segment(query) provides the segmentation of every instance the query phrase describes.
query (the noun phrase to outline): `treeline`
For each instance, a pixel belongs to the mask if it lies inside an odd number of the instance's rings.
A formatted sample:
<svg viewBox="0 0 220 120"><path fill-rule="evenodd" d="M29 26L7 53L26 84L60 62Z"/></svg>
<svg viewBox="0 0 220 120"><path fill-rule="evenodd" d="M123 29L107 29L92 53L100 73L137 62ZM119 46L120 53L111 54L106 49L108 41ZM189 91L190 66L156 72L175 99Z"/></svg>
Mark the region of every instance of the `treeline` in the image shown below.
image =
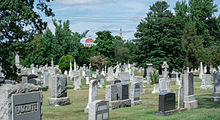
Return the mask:
<svg viewBox="0 0 220 120"><path fill-rule="evenodd" d="M63 56L69 55L76 60L78 65L89 64L91 56L100 56L108 61L108 65L114 65L118 63L137 63L138 66L145 67L148 63L152 63L157 69L161 70L162 61L167 61L170 66L170 70L176 69L180 71L183 66L187 66L191 68L198 68L199 64L201 61L207 65L212 65L215 67L220 64L220 16L216 17L214 13L217 13L217 5L213 4L213 0L189 0L189 2L177 2L173 12L167 8L170 6L164 1L159 1L152 5L146 17L142 19L138 26L135 35L136 39L127 41L128 40L123 40L118 36L113 36L110 31L101 31L96 33L97 37L95 40L96 46L89 48L83 46L80 40L85 37L88 32L88 30L81 34L71 31L69 27L69 21L53 21L55 28L55 33L53 34L49 28L42 34L35 34L34 37L27 40L11 41L6 41L2 40L0 46L5 49L0 50L4 69L8 67L6 75L10 76L15 68L10 66L14 65L14 54L19 51L22 66L29 67L32 63L36 65L41 65L50 64L52 57L56 65L59 64L59 59ZM68 67L64 68L68 70Z"/></svg>

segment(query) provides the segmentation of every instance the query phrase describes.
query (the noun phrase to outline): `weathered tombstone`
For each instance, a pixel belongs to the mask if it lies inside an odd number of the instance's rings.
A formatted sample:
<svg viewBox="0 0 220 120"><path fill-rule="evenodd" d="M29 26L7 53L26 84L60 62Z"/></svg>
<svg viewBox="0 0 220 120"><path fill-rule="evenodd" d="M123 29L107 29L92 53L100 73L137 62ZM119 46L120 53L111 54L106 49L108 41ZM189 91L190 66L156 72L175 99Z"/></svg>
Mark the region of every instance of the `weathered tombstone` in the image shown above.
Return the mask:
<svg viewBox="0 0 220 120"><path fill-rule="evenodd" d="M164 70L163 72L162 70L162 74L163 78L168 78L168 73L167 68L168 70L169 66L166 61L164 61L162 67Z"/></svg>
<svg viewBox="0 0 220 120"><path fill-rule="evenodd" d="M80 89L81 81L80 83L81 80L79 76L78 74L78 76L74 76L74 90L76 90Z"/></svg>
<svg viewBox="0 0 220 120"><path fill-rule="evenodd" d="M216 71L213 73L214 83L214 90L213 94L212 101L217 102L215 101L220 101L220 71Z"/></svg>
<svg viewBox="0 0 220 120"><path fill-rule="evenodd" d="M176 81L176 80L178 76L177 77L177 72L173 71L172 70L171 77L171 81Z"/></svg>
<svg viewBox="0 0 220 120"><path fill-rule="evenodd" d="M103 88L104 82L104 76L102 75L97 75L97 77L96 77L98 81L99 88Z"/></svg>
<svg viewBox="0 0 220 120"><path fill-rule="evenodd" d="M183 77L182 79L181 77L180 87L179 85L178 92L178 109L184 108L184 94L183 81ZM182 77L182 75L180 76Z"/></svg>
<svg viewBox="0 0 220 120"><path fill-rule="evenodd" d="M161 93L167 93L168 92L168 88L166 79L164 78L160 78L159 81L159 89Z"/></svg>
<svg viewBox="0 0 220 120"><path fill-rule="evenodd" d="M161 116L167 115L173 112L170 111L175 109L175 93L161 93L159 96L159 111L154 114L159 115L163 115Z"/></svg>
<svg viewBox="0 0 220 120"><path fill-rule="evenodd" d="M154 72L153 71L153 64L151 63L149 64L147 64L147 81L150 81L150 73Z"/></svg>
<svg viewBox="0 0 220 120"><path fill-rule="evenodd" d="M130 77L129 72L120 72L119 75L118 80L121 80L122 82L126 81L130 81Z"/></svg>
<svg viewBox="0 0 220 120"><path fill-rule="evenodd" d="M90 108L89 109L89 104L94 101L97 100L97 95L98 85L98 81L96 80L92 80L90 81L89 90L89 98L87 106L84 110L85 113L88 113Z"/></svg>
<svg viewBox="0 0 220 120"><path fill-rule="evenodd" d="M117 83L116 86L117 84L118 98L120 100L129 99L129 84L127 83Z"/></svg>
<svg viewBox="0 0 220 120"><path fill-rule="evenodd" d="M49 105L56 106L62 106L70 104L70 100L67 96L67 76L65 75L53 75L52 77L51 96L53 97L48 100Z"/></svg>
<svg viewBox="0 0 220 120"><path fill-rule="evenodd" d="M212 89L212 83L211 78L211 74L203 74L202 81L202 86L201 84L200 89Z"/></svg>
<svg viewBox="0 0 220 120"><path fill-rule="evenodd" d="M117 85L107 85L105 91L105 100L108 101L113 101L118 100L118 96Z"/></svg>
<svg viewBox="0 0 220 120"><path fill-rule="evenodd" d="M194 94L193 81L193 73L186 73L188 74L183 74L184 90L184 108L188 109L197 108L198 106L198 102L195 98Z"/></svg>
<svg viewBox="0 0 220 120"><path fill-rule="evenodd" d="M152 92L154 95L156 93L160 93L159 86L158 84L154 84L154 88Z"/></svg>
<svg viewBox="0 0 220 120"><path fill-rule="evenodd" d="M199 77L202 81L203 71L203 65L201 61L200 64L200 72Z"/></svg>
<svg viewBox="0 0 220 120"><path fill-rule="evenodd" d="M107 101L100 100L96 100L94 101L89 104L89 109L90 107L89 112L89 120L109 120L109 102Z"/></svg>
<svg viewBox="0 0 220 120"><path fill-rule="evenodd" d="M141 84L140 89L141 95L143 93L143 89L144 85L143 80L144 78L141 76L136 76L135 75L134 80L133 82L137 82Z"/></svg>
<svg viewBox="0 0 220 120"><path fill-rule="evenodd" d="M44 81L43 79L44 83L44 86L48 86L49 84L49 75L48 70L44 70Z"/></svg>
<svg viewBox="0 0 220 120"><path fill-rule="evenodd" d="M15 85L16 83L16 81L12 80L5 80L4 84L10 84Z"/></svg>
<svg viewBox="0 0 220 120"><path fill-rule="evenodd" d="M42 95L41 88L38 86L37 86L30 84L24 83L26 84L20 84L16 85L6 84L0 87L0 102L0 119L3 120L42 120Z"/></svg>
<svg viewBox="0 0 220 120"><path fill-rule="evenodd" d="M133 82L132 84L131 82L130 93L131 105L135 105L142 104L142 100L140 100L140 96L141 92L140 87L141 89L141 84L137 82Z"/></svg>
<svg viewBox="0 0 220 120"><path fill-rule="evenodd" d="M90 74L90 70L88 68L85 72L86 82L87 85L91 83L90 82L89 78L91 77Z"/></svg>
<svg viewBox="0 0 220 120"><path fill-rule="evenodd" d="M24 71L21 76L22 76L22 83L28 83L28 73L25 71Z"/></svg>
<svg viewBox="0 0 220 120"><path fill-rule="evenodd" d="M26 82L36 85L41 86L41 80L37 78L39 77L33 74L30 75L28 75L28 81Z"/></svg>
<svg viewBox="0 0 220 120"><path fill-rule="evenodd" d="M115 81L114 80L114 74L113 76L114 72L113 74L113 69L114 68L110 67L108 69L108 75L106 81L111 82Z"/></svg>

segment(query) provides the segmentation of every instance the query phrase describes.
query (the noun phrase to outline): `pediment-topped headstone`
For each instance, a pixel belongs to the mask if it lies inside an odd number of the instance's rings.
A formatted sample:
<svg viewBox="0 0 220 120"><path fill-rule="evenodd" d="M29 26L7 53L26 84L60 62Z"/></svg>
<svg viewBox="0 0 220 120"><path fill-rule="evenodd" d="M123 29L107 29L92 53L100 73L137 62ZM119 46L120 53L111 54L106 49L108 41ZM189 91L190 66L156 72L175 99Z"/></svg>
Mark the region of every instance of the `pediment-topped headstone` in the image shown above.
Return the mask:
<svg viewBox="0 0 220 120"><path fill-rule="evenodd" d="M118 80L125 81L130 81L130 77L129 72L120 72L119 75Z"/></svg>

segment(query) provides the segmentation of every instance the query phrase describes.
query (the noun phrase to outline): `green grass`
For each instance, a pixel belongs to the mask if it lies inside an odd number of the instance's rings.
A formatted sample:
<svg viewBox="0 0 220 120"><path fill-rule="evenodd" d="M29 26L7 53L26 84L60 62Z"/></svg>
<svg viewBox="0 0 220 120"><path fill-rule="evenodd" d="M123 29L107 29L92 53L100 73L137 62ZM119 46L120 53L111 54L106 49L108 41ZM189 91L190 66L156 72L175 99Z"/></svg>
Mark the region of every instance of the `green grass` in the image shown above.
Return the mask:
<svg viewBox="0 0 220 120"><path fill-rule="evenodd" d="M151 93L153 89L153 85L152 84L150 88L145 88L143 89L148 89L148 94L141 95L141 99L143 103L143 104L126 108L122 108L113 110L110 110L110 120L180 120L178 119L185 120L220 120L220 103L218 102L212 102L211 99L213 90L200 90L199 88L202 82L198 79L197 75L194 80L194 91L196 98L198 101L199 107L195 109L182 111L168 116L157 116L153 114L158 111L158 98L159 94L151 94ZM88 102L88 85L85 85L85 79L81 82L83 83L82 88L83 89L75 91L72 89L68 89L68 96L71 100L71 104L69 105L57 107L49 106L48 104L48 100L50 97L50 92L43 92L44 97L43 100L43 119L46 120L87 120L88 118L88 114L84 113L84 109L86 106ZM105 90L104 88L102 89L98 89L98 99L103 99L104 101ZM171 83L172 88L172 92L176 92L178 88L179 87L175 85L175 82ZM71 81L69 81L67 85L71 85ZM177 103L176 101L176 105L177 107ZM105 83L108 84L110 83Z"/></svg>

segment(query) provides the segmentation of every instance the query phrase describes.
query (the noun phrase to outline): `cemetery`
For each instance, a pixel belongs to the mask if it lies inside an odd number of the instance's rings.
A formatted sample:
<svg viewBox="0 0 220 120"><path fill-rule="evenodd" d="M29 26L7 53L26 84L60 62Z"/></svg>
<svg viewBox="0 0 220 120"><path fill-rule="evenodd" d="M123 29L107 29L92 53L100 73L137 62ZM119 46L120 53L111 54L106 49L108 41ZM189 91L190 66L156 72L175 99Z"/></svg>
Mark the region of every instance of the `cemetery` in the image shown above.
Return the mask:
<svg viewBox="0 0 220 120"><path fill-rule="evenodd" d="M89 0L81 2L77 1L31 0L15 1L17 0L2 0L0 3L0 45L0 120L220 120L220 37L220 14L218 10L220 3L214 0L207 1L199 0L180 1L176 0L174 6L169 0L149 2L145 1L147 6L147 16L143 17L106 17L108 12L111 16L115 12L124 15L132 13L136 15L144 11L136 8L143 6L143 1L98 1ZM123 37L121 27L119 37L113 30L122 23L127 25L135 23L135 31L130 32L131 28L127 28ZM103 16L99 17L72 16L72 14L77 15L91 15L87 13ZM108 21L111 25L104 25L100 28L94 24L100 25ZM93 28L80 32L81 28L86 29L93 24ZM123 10L122 11L112 9L114 5ZM93 10L82 7L94 6ZM94 26L96 27L95 36L90 34L94 34ZM137 11L130 10L131 6ZM106 14L104 16L99 12L101 11ZM73 26L79 22L79 26ZM127 37L132 34L132 38ZM89 10L85 13L84 9Z"/></svg>

